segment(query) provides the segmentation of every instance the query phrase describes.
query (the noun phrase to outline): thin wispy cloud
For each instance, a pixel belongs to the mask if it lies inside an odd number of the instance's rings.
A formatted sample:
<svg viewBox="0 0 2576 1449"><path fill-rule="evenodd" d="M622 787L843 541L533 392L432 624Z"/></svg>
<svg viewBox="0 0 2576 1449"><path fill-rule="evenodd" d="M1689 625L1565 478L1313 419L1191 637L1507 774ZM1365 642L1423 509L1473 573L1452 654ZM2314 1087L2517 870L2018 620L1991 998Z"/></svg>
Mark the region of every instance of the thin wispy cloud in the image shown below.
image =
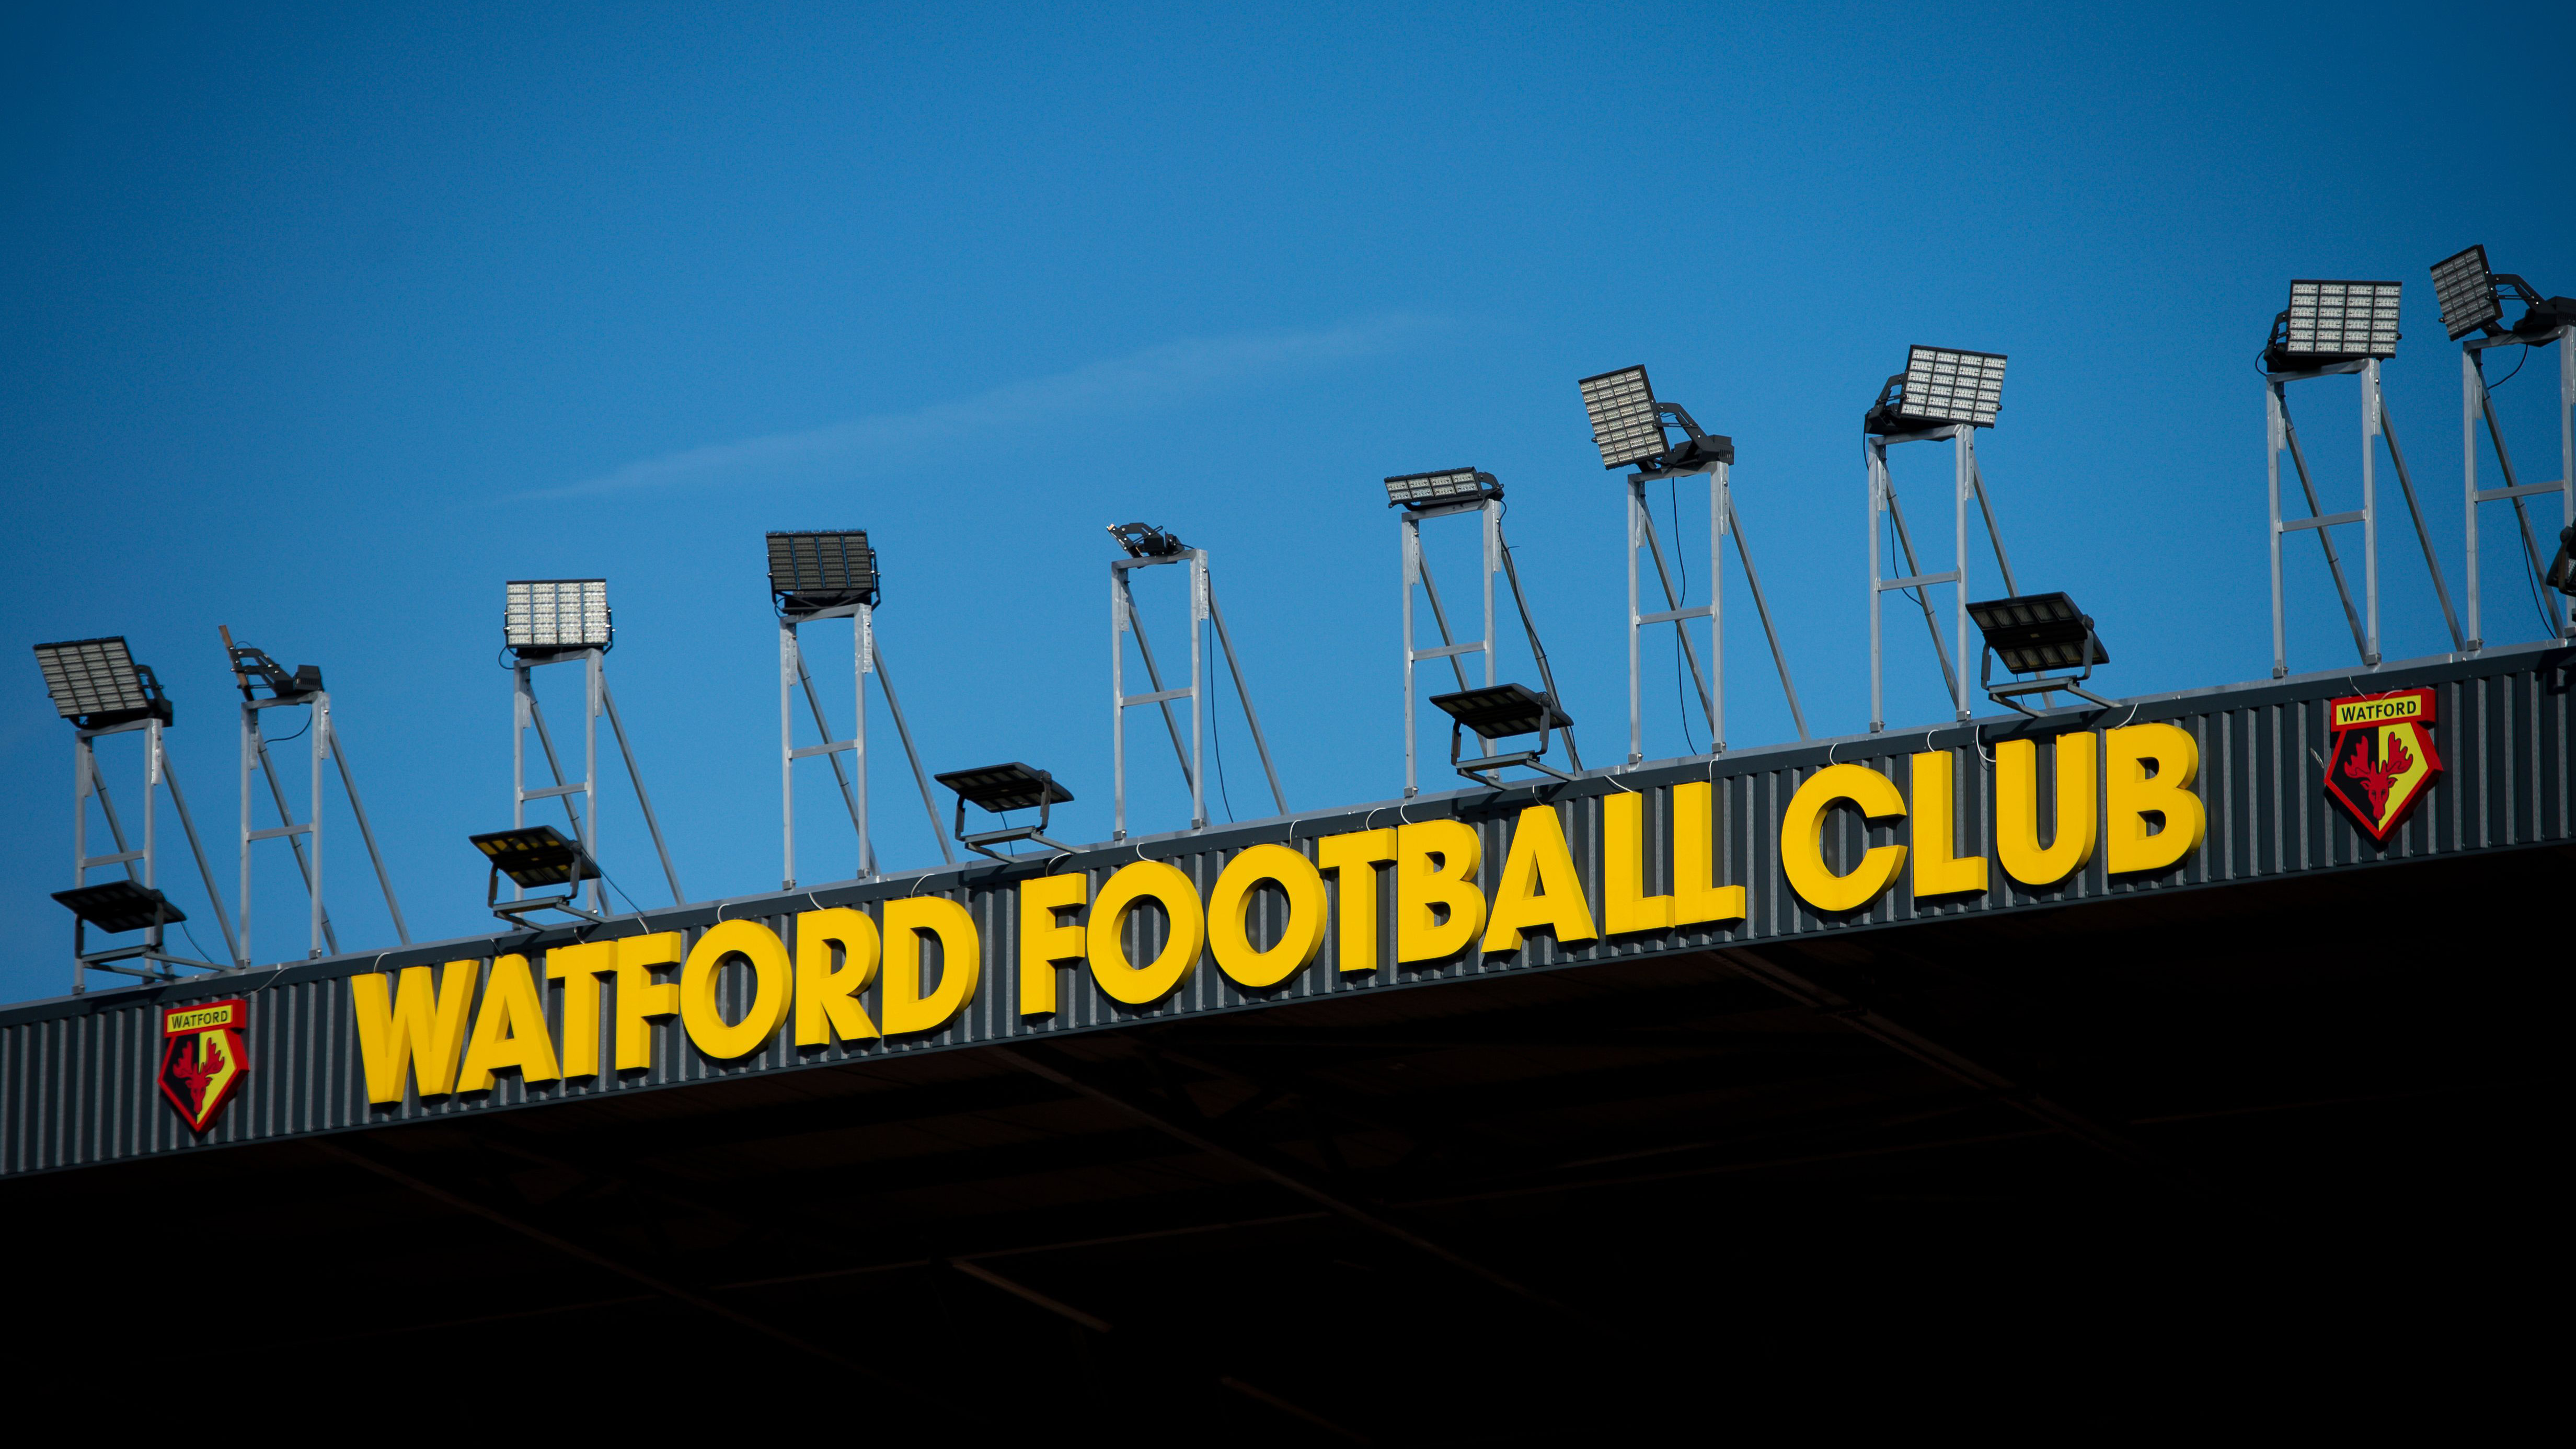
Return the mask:
<svg viewBox="0 0 2576 1449"><path fill-rule="evenodd" d="M1424 317L1391 316L1305 331L1250 333L1175 341L1046 376L1011 383L976 395L907 411L871 415L816 428L702 446L637 461L598 476L533 494L542 497L788 480L827 471L846 473L943 449L990 443L999 419L1011 426L1165 407L1219 390L1308 373L1398 348L1437 325Z"/></svg>

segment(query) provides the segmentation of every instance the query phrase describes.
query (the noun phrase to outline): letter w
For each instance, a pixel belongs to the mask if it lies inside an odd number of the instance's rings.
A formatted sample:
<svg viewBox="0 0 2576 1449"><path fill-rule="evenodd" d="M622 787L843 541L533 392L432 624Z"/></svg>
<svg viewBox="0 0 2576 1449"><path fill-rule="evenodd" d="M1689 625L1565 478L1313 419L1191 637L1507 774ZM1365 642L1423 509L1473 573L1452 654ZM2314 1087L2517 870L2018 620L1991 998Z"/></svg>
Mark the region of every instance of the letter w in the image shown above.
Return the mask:
<svg viewBox="0 0 2576 1449"><path fill-rule="evenodd" d="M452 1093L465 1042L468 1017L482 968L478 960L446 962L433 999L433 969L425 965L404 968L389 999L387 976L369 972L350 978L358 1038L370 1102L379 1104L403 1101L407 1071L416 1074L422 1097Z"/></svg>

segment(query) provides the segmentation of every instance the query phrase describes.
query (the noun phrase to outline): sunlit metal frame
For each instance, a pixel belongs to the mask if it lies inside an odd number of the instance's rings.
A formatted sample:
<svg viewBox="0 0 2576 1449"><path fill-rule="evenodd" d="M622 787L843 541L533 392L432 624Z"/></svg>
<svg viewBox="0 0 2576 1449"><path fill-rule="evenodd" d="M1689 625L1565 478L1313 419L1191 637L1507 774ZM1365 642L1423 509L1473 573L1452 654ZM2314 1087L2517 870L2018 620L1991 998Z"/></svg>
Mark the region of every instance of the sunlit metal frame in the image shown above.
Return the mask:
<svg viewBox="0 0 2576 1449"><path fill-rule="evenodd" d="M604 714L609 720L675 904L686 900L604 673L604 647L518 650L507 645L513 676L512 779L512 828L526 826L526 807L531 800L558 799L564 807L575 841L594 862L602 861L596 817L598 785L597 720ZM582 774L578 780L566 782L562 765L534 691L533 674L539 667L574 662L583 665L584 701ZM525 739L533 727L554 785L532 790L527 785ZM604 862L599 876L592 881L592 914L608 915ZM524 892L514 883L514 900L524 899Z"/></svg>
<svg viewBox="0 0 2576 1449"><path fill-rule="evenodd" d="M2512 500L2530 565L2545 579L2548 560L2532 530L2524 498L2555 492L2562 503L2561 528L2576 525L2576 325L2566 325L2528 335L2515 331L2462 338L2463 454L2467 629L2466 650L2473 653L2484 648L2482 627L2479 504ZM2556 345L2558 352L2561 478L2553 483L2519 483L2483 373L2483 354L2494 348L2514 345L2538 348ZM2477 429L2482 418L2488 430L2507 486L2496 489L2478 488ZM2576 614L2564 603L2550 605L2558 637L2576 639Z"/></svg>
<svg viewBox="0 0 2576 1449"><path fill-rule="evenodd" d="M1129 709L1150 704L1159 707L1191 798L1191 831L1207 828L1202 761L1208 695L1202 637L1203 627L1212 624L1280 816L1290 813L1213 586L1207 549L1178 546L1174 552L1133 555L1109 561L1112 655L1113 841L1127 839L1127 769L1125 715ZM1189 568L1190 672L1187 687L1165 688L1134 597L1134 571L1157 566L1184 564ZM1131 696L1125 692L1125 635L1134 634L1149 683L1149 691ZM1182 698L1188 700L1192 726L1185 746L1171 705Z"/></svg>
<svg viewBox="0 0 2576 1449"><path fill-rule="evenodd" d="M1404 750L1404 798L1419 794L1416 664L1424 660L1447 659L1460 689L1471 688L1459 656L1482 654L1485 686L1495 685L1497 639L1494 576L1503 573L1519 610L1545 695L1560 698L1503 535L1500 486L1483 498L1419 508L1405 506L1399 513L1401 562L1401 617ZM1482 633L1477 640L1456 642L1421 542L1421 524L1428 519L1473 515L1480 520ZM1416 648L1414 596L1417 584L1428 599L1441 644L1429 649ZM1571 725L1560 730L1570 764L1576 773L1584 769ZM1480 750L1490 749L1490 740L1480 734Z"/></svg>

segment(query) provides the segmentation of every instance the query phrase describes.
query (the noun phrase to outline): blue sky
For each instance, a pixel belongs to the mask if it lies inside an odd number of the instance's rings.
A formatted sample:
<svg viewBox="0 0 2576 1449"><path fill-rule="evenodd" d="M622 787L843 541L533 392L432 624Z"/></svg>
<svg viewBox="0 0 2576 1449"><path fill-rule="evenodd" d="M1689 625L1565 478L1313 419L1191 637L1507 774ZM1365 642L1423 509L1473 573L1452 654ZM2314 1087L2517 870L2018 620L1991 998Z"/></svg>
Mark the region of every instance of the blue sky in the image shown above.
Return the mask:
<svg viewBox="0 0 2576 1449"><path fill-rule="evenodd" d="M2424 268L2473 241L2547 291L2576 293L2563 100L2522 59L2567 50L2565 7L2485 8L2472 38L2436 7L1309 6L989 7L81 10L7 20L0 605L18 642L122 632L178 701L171 750L231 894L234 732L218 623L293 663L319 662L417 939L486 927L469 833L508 823L508 675L494 665L503 579L605 574L620 630L610 674L692 898L773 888L778 878L774 630L760 568L764 529L865 526L884 550L881 640L932 769L1025 758L1071 783L1064 838L1109 834L1105 523L1147 518L1207 548L1294 808L1388 797L1400 787L1396 534L1381 475L1471 463L1505 480L1516 555L1592 763L1615 760L1625 720L1619 486L1590 449L1574 379L1633 362L1739 449L1738 498L1816 732L1867 727L1860 414L1914 341L2010 353L2003 418L1979 446L2023 586L2071 589L2101 623L2122 695L2263 677L2269 666L2257 351L2294 275L2404 280L2407 336L2387 388L2446 569L2460 575L2458 384ZM69 743L29 661L0 701L2 998L56 994L66 984ZM1732 595L1731 743L1792 734L1742 594ZM2354 388L2337 380L2294 399L2332 509L2357 496ZM2411 534L2383 542L2389 657L2448 647ZM2293 668L2338 668L2353 655L2312 546L2291 555ZM2499 392L2528 479L2555 477L2551 356ZM937 859L892 749L875 771L879 850L890 867ZM1890 723L1943 716L1929 650L1890 611ZM622 782L602 814L608 869L643 904L667 900ZM800 797L806 879L849 875L849 832L819 768ZM2499 507L2487 517L2490 640L2537 636ZM345 830L330 863L344 946L393 940ZM281 850L261 870L259 959L300 952L297 892ZM1131 812L1140 831L1187 823L1175 770L1139 735ZM1945 459L1922 447L1896 459L1917 533L1943 537ZM1685 751L1667 644L1649 684L1648 754ZM1269 814L1231 701L1222 726L1233 813ZM1185 646L1178 591L1148 580L1166 655ZM215 950L202 892L172 853L163 876ZM846 724L846 635L816 642ZM129 801L138 762L107 757Z"/></svg>

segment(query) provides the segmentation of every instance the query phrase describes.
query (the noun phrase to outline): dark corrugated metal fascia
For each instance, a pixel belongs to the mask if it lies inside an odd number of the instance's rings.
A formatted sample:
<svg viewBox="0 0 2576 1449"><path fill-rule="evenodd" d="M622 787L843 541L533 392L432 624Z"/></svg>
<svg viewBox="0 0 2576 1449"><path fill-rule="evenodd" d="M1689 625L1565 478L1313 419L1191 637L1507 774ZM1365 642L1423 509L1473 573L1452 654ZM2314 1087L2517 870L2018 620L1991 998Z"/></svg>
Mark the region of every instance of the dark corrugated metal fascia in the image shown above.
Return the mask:
<svg viewBox="0 0 2576 1449"><path fill-rule="evenodd" d="M1141 1009L1110 1001L1079 971L1061 975L1063 1009L1047 1020L1019 1018L1008 969L993 969L962 1016L919 1038L800 1049L777 1040L737 1062L713 1062L691 1049L676 1018L656 1023L656 1066L643 1073L532 1086L508 1076L487 1093L370 1107L358 1071L349 980L380 968L540 950L580 938L572 931L478 937L24 1005L0 1011L0 1175L588 1097L1297 1001L1930 920L2570 840L2567 651L2553 648L2125 702L2119 707L1750 750L1582 780L1552 795L1590 901L1601 901L1600 798L1622 790L1645 795L1649 880L1669 881L1670 785L1708 778L1720 791L1722 878L1748 887L1744 921L1568 945L1538 934L1517 951L1343 977L1331 939L1320 961L1276 989L1249 992L1203 964L1170 998ZM2203 847L2175 869L2149 878L2110 878L2101 855L2070 881L2033 891L1995 871L1984 894L1916 903L1901 884L1856 913L1818 913L1789 892L1777 858L1779 813L1800 782L1828 763L1864 763L1906 783L1915 750L1961 750L1959 850L1992 856L1991 747L1996 740L2155 721L2179 723L2198 740L2209 831ZM755 917L783 930L794 911L928 893L960 901L973 914L992 963L1015 961L1018 923L1010 885L1046 869L1088 873L1095 891L1114 869L1140 857L1169 860L1206 892L1227 858L1242 846L1451 815L1478 826L1488 889L1530 790L1471 790L1096 848L1016 867L990 863L647 913L588 933L595 940ZM2322 786L2328 698L2429 685L2440 689L2436 734L2447 772L2390 841L2375 844L2329 803ZM252 1070L238 1098L200 1141L157 1098L159 1005L248 994ZM1839 813L1829 837L1842 858L1902 833ZM1131 958L1143 960L1160 946L1161 925L1141 912L1125 928ZM1378 877L1382 959L1391 959L1392 879ZM730 972L722 993L729 1020L748 1010L749 983ZM562 994L548 992L549 1025L561 1036Z"/></svg>

